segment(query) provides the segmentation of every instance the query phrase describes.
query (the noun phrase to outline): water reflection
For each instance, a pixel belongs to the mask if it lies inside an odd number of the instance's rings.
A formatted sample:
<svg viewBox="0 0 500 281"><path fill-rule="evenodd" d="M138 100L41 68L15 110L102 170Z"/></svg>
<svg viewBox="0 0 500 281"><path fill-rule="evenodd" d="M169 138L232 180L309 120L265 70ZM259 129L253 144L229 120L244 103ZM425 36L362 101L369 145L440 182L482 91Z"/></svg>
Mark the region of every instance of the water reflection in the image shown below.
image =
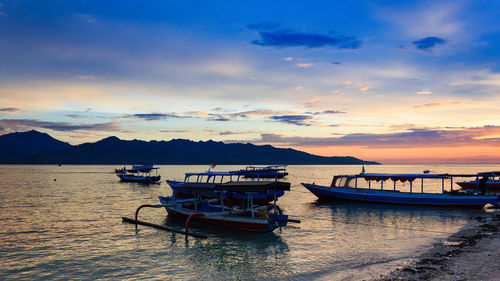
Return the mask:
<svg viewBox="0 0 500 281"><path fill-rule="evenodd" d="M459 210L443 208L427 208L390 205L341 202L329 203L320 203L316 202L311 204L311 208L319 208L328 210L331 216L331 223L335 230L341 232L346 230L363 232L365 236L374 232L379 234L390 231L407 232L411 235L416 235L420 232L448 234L452 234L456 229L457 225L464 224L470 219L484 212L481 210Z"/></svg>
<svg viewBox="0 0 500 281"><path fill-rule="evenodd" d="M222 277L232 279L259 279L276 277L280 276L280 272L288 268L288 254L289 252L288 245L277 236L272 233L248 235L229 233L225 233L224 237L211 238L206 243L196 239L190 248L186 248L189 263L195 268L199 269L200 277L211 278L217 278Z"/></svg>
<svg viewBox="0 0 500 281"><path fill-rule="evenodd" d="M315 196L299 185L301 181L311 180L323 184L330 184L332 174L359 172L359 167L339 166L289 166L290 180L294 188L279 201L280 208L302 222L271 233L259 234L220 229L211 226L193 223L190 230L207 235L207 239L187 238L183 235L140 226L136 232L134 225L120 222L122 216L133 217L137 207L143 204L155 204L159 195L170 195L172 190L165 184L148 186L123 183L112 173L114 166L65 165L61 167L45 165L4 165L0 171L0 246L0 275L4 279L87 279L159 279L164 280L179 279L190 280L209 279L213 280L228 279L242 280L251 279L316 279L335 280L350 278L366 279L383 268L390 270L394 267L386 261L399 261L413 255L439 238L448 236L447 232L454 232L476 216L481 215L481 211L456 210L349 203L317 203ZM139 214L141 220L183 229L184 221L170 221L165 210L147 208ZM161 172L165 179L183 179L184 171L204 171L206 166L163 166ZM400 167L401 172L422 171L422 167ZM384 166L369 168L382 172L396 168ZM234 170L240 167L220 167L221 170ZM468 167L454 169L458 172L466 172ZM499 166L480 169L499 170Z"/></svg>

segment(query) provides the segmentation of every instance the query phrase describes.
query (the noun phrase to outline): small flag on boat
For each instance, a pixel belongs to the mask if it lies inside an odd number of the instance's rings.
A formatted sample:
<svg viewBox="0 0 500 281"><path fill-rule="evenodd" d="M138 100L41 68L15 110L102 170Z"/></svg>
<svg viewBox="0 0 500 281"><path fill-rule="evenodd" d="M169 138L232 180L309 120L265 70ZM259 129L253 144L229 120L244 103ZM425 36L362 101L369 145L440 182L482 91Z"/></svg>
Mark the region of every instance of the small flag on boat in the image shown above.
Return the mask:
<svg viewBox="0 0 500 281"><path fill-rule="evenodd" d="M216 164L213 160L210 165L211 168L215 168Z"/></svg>

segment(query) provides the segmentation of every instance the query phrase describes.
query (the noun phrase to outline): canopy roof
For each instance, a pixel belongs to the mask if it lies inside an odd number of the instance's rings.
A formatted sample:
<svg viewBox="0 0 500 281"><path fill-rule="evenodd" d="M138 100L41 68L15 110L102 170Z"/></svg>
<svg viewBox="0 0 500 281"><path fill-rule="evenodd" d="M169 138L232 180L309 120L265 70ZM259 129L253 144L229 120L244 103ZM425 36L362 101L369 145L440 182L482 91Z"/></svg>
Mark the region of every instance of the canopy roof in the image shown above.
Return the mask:
<svg viewBox="0 0 500 281"><path fill-rule="evenodd" d="M340 175L334 177L341 178L363 178L367 180L373 180L377 181L390 179L394 181L400 180L401 182L408 181L412 181L416 179L450 179L454 177L489 177L500 176L500 172L482 172L475 174L450 174L446 173L440 174L407 174L385 173L365 173L354 175Z"/></svg>
<svg viewBox="0 0 500 281"><path fill-rule="evenodd" d="M270 190L281 190L290 191L290 182L268 181L241 181L239 182L232 182L216 184L216 190L223 190L237 192L253 192L264 193Z"/></svg>

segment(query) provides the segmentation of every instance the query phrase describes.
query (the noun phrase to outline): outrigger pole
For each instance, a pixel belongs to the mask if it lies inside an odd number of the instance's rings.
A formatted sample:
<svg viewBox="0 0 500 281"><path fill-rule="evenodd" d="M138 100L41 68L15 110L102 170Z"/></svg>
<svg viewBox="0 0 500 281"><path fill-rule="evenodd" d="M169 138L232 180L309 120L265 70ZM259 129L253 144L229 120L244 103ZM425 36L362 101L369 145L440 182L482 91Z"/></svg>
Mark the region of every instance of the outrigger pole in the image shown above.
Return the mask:
<svg viewBox="0 0 500 281"><path fill-rule="evenodd" d="M162 230L174 232L186 235L187 236L191 236L199 238L207 238L207 236L195 233L188 232L188 229L189 221L186 222L186 226L185 231L180 230L164 226L138 220L138 216L139 210L145 207L158 208L164 207L164 205L152 205L146 204L148 205L142 205L137 208L135 215L135 219L131 219L126 217L122 217L122 221L128 223L135 224L137 229L137 225L142 225L151 227Z"/></svg>

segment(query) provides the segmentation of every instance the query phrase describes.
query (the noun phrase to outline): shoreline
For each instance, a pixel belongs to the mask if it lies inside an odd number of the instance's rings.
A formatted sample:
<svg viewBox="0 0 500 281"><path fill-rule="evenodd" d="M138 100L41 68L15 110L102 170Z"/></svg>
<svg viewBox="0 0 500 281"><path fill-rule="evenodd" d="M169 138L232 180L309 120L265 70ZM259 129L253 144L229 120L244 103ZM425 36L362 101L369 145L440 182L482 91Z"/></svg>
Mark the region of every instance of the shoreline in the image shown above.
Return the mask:
<svg viewBox="0 0 500 281"><path fill-rule="evenodd" d="M449 237L443 242L438 242L433 245L432 248L419 256L410 264L396 269L390 273L374 280L389 281L406 280L497 280L500 275L500 267L498 267L498 261L500 257L500 211L497 210L493 212L484 214L482 217L476 217L477 224L469 225Z"/></svg>

